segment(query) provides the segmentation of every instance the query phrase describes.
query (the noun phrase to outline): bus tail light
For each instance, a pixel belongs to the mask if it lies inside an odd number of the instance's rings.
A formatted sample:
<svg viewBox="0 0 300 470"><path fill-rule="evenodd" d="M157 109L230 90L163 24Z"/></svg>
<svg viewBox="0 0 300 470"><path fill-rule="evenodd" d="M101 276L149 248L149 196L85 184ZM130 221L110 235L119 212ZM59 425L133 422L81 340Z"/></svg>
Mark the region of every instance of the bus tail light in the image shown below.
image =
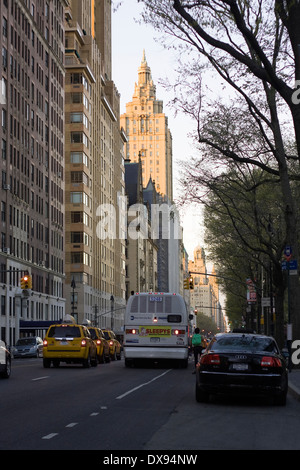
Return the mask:
<svg viewBox="0 0 300 470"><path fill-rule="evenodd" d="M126 334L138 334L138 330L134 328L130 329L126 329Z"/></svg>
<svg viewBox="0 0 300 470"><path fill-rule="evenodd" d="M182 335L183 335L187 332L183 329L173 329L172 331L172 335L177 335L175 336Z"/></svg>

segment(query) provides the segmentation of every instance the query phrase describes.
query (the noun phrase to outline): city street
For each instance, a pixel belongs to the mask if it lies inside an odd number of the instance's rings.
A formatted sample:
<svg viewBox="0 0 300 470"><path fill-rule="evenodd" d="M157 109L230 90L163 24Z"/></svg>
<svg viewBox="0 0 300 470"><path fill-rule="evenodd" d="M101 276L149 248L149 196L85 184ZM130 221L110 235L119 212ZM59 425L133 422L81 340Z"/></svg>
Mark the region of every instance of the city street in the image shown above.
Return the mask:
<svg viewBox="0 0 300 470"><path fill-rule="evenodd" d="M63 365L59 368L43 369L42 359L14 359L11 379L0 381L1 397L1 427L0 450L74 450L131 451L138 450L151 451L155 450L194 451L204 450L251 449L300 449L300 403L289 393L286 407L275 406L265 400L216 397L207 404L197 404L194 395L195 377L192 373L192 361L187 369L177 369L166 365L137 368L125 368L123 360L100 365L96 368L84 369L80 366L69 366Z"/></svg>

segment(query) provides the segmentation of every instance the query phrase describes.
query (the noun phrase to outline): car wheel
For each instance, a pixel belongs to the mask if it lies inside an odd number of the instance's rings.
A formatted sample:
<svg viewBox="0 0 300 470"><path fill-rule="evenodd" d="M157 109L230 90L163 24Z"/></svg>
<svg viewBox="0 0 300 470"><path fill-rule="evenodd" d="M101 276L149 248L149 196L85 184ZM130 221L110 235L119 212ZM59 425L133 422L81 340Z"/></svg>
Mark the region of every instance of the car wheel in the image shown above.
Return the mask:
<svg viewBox="0 0 300 470"><path fill-rule="evenodd" d="M275 397L274 396L274 401L275 405L281 406L285 406L286 404L287 394L286 392L282 392L281 394Z"/></svg>
<svg viewBox="0 0 300 470"><path fill-rule="evenodd" d="M49 359L45 359L44 357L43 362L44 369L45 368L50 368L51 364L51 360Z"/></svg>
<svg viewBox="0 0 300 470"><path fill-rule="evenodd" d="M104 352L102 352L102 355L98 356L98 361L101 365L102 364L105 362Z"/></svg>
<svg viewBox="0 0 300 470"><path fill-rule="evenodd" d="M115 350L113 354L111 354L111 360L115 361L116 359L116 352Z"/></svg>
<svg viewBox="0 0 300 470"><path fill-rule="evenodd" d="M117 356L117 360L121 360L121 351L117 354L116 358Z"/></svg>
<svg viewBox="0 0 300 470"><path fill-rule="evenodd" d="M4 378L9 378L11 374L11 362L10 358L7 358L7 359L4 371L1 373L1 377Z"/></svg>
<svg viewBox="0 0 300 470"><path fill-rule="evenodd" d="M60 360L58 359L54 359L53 361L53 365L56 369L57 368L60 366Z"/></svg>
<svg viewBox="0 0 300 470"><path fill-rule="evenodd" d="M108 363L109 363L111 359L110 356L111 355L107 355L106 357L105 355L105 362Z"/></svg>
<svg viewBox="0 0 300 470"><path fill-rule="evenodd" d="M209 400L209 394L206 392L200 389L198 385L196 383L196 394L195 392L196 401L199 403L207 403Z"/></svg>
<svg viewBox="0 0 300 470"><path fill-rule="evenodd" d="M83 360L82 364L84 368L89 368L91 366L90 353L87 358Z"/></svg>
<svg viewBox="0 0 300 470"><path fill-rule="evenodd" d="M98 364L97 353L92 360L91 358L91 366L93 367L97 367Z"/></svg>

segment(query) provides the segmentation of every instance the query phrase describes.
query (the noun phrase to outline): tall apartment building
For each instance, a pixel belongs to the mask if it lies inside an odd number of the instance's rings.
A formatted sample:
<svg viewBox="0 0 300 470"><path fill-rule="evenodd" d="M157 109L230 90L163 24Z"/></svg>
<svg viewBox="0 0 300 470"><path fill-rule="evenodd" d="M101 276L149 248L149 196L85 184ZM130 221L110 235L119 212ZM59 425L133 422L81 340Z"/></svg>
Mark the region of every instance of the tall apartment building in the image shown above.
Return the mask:
<svg viewBox="0 0 300 470"><path fill-rule="evenodd" d="M125 158L131 164L141 164L141 171L144 201L148 206L154 202L160 212L152 213L148 208L151 219L152 228L159 224L154 245L158 247L157 262L153 268L153 272L157 271L157 278L155 283L159 291L183 293L183 263L184 249L182 241L182 230L180 226L179 213L173 204L172 161L172 136L168 124L168 119L163 110L163 101L156 98L156 87L153 82L150 69L148 65L144 51L140 67L138 69L138 80L135 84L132 101L126 104L126 111L120 118L122 128L124 128L127 138L124 147ZM137 273L140 269L140 259L129 259L128 268ZM139 281L130 284L145 289L148 281L142 274L141 279L145 281L143 286ZM128 240L127 253L133 253L137 250L131 248L132 242ZM168 214L166 218L162 215L165 209Z"/></svg>
<svg viewBox="0 0 300 470"><path fill-rule="evenodd" d="M125 130L128 140L125 145L125 158L129 159L133 162L137 162L140 154L142 162L142 170L143 186L146 187L150 178L155 182L156 190L172 202L173 198L172 171L172 136L168 126L168 119L163 110L163 101L156 99L156 87L153 82L151 75L151 70L147 62L144 51L140 67L138 69L138 81L135 85L132 101L126 104L126 112L121 115L121 125Z"/></svg>
<svg viewBox="0 0 300 470"><path fill-rule="evenodd" d="M67 4L66 0L1 0L0 5L0 15L1 21L0 38L2 54L0 71L1 87L0 101L1 119L0 135L1 149L1 220L0 267L1 311L0 316L1 338L11 345L19 335L19 320L42 320L63 318L65 304L63 284L64 277L64 138L64 9ZM20 288L20 276L27 270L32 277L32 289L26 297Z"/></svg>
<svg viewBox="0 0 300 470"><path fill-rule="evenodd" d="M121 307L125 305L125 238L117 231L115 236L100 237L98 225L101 220L101 207L108 205L115 209L116 216L115 225L119 228L118 218L120 201L125 195L124 160L123 155L124 135L120 130L119 94L111 78L111 0L69 0L70 7L66 11L66 98L66 153L66 284L67 312L75 315L79 320L88 319L95 322L100 326L113 326L118 329L123 323ZM111 313L114 309L116 312L111 319Z"/></svg>
<svg viewBox="0 0 300 470"><path fill-rule="evenodd" d="M129 232L127 237L126 246L126 299L130 296L132 292L146 292L158 290L158 274L157 270L158 246L155 239L154 241L150 234L152 227L152 222L151 205L156 196L155 188L150 178L147 188L143 188L141 169L141 158L137 163L125 161L125 184L128 206L128 233L133 225L133 236ZM136 210L139 206L142 210Z"/></svg>
<svg viewBox="0 0 300 470"><path fill-rule="evenodd" d="M194 289L190 291L190 304L193 309L209 317L218 324L219 320L218 317L220 309L219 300L219 288L215 276L209 276L207 273L205 250L199 246L197 246L194 251L194 260L189 260L189 272L193 273L192 275L194 282ZM216 274L213 268L212 275Z"/></svg>

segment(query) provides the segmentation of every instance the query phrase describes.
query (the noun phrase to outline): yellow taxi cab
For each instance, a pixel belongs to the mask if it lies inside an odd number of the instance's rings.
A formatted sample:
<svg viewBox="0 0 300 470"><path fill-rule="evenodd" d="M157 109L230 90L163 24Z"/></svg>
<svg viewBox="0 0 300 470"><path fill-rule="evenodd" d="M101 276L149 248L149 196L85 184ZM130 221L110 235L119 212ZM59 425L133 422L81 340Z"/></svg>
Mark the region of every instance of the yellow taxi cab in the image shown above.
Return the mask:
<svg viewBox="0 0 300 470"><path fill-rule="evenodd" d="M112 360L118 359L119 361L121 358L121 345L117 339L115 333L110 329L106 329L108 328L102 330L106 339L108 340L109 344L110 352L110 356Z"/></svg>
<svg viewBox="0 0 300 470"><path fill-rule="evenodd" d="M97 358L99 363L110 362L110 352L109 343L101 329L97 327L90 327L89 325L88 329L90 333L92 338L96 344L97 350Z"/></svg>
<svg viewBox="0 0 300 470"><path fill-rule="evenodd" d="M43 364L45 368L49 368L52 362L54 367L59 367L61 361L68 364L73 363L81 363L84 367L97 366L97 348L95 343L91 337L90 333L87 327L76 323L72 316L68 316L67 321L61 324L54 324L49 327L43 342Z"/></svg>

